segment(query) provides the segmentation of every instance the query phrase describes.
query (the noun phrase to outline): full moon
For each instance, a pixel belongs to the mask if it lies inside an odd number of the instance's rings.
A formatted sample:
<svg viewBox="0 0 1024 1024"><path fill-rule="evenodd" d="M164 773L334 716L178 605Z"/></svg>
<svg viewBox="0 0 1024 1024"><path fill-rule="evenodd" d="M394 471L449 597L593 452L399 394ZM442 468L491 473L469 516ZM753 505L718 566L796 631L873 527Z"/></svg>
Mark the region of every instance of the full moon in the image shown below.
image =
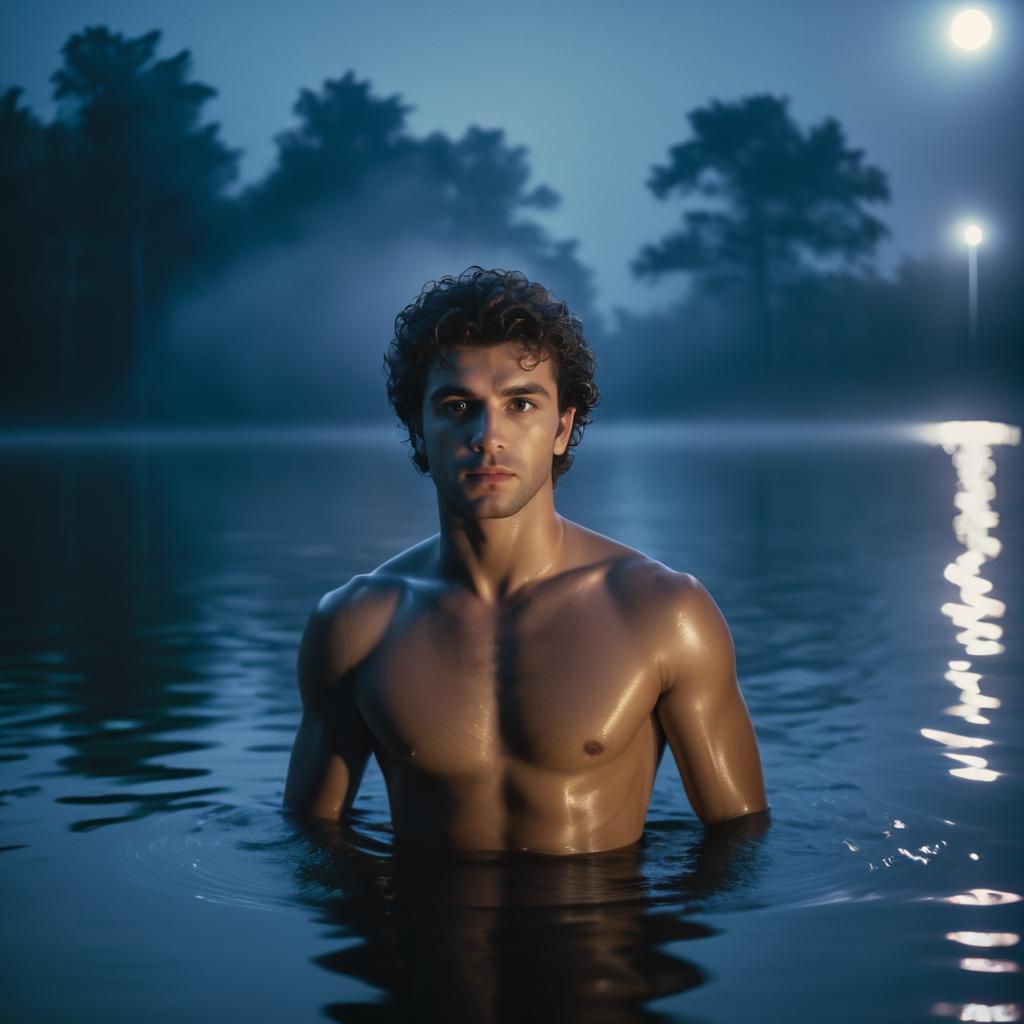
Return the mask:
<svg viewBox="0 0 1024 1024"><path fill-rule="evenodd" d="M971 50L979 49L989 41L992 33L991 21L983 11L974 8L961 11L953 20L951 24L951 35L954 43L962 49Z"/></svg>
<svg viewBox="0 0 1024 1024"><path fill-rule="evenodd" d="M983 234L980 228L976 225L972 224L967 227L964 232L964 241L970 246L974 247L979 245L983 239Z"/></svg>

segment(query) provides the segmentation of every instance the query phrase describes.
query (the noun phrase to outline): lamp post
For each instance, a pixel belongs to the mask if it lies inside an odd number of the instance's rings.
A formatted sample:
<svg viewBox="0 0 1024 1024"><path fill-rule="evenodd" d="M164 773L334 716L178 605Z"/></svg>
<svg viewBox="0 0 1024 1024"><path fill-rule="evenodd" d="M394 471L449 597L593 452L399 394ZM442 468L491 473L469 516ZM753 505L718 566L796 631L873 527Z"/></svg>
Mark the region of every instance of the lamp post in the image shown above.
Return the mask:
<svg viewBox="0 0 1024 1024"><path fill-rule="evenodd" d="M978 249L983 239L982 229L976 224L969 224L964 231L964 240L968 248L968 306L969 318L967 362L969 367L976 362L977 356L978 283Z"/></svg>

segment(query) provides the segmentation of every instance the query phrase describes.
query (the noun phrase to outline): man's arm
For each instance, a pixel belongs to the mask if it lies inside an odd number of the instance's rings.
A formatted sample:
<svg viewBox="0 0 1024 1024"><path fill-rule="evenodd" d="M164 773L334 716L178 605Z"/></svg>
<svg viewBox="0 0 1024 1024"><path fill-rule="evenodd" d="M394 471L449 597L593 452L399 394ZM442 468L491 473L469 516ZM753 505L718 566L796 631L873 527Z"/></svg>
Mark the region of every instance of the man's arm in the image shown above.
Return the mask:
<svg viewBox="0 0 1024 1024"><path fill-rule="evenodd" d="M658 717L676 761L690 803L704 824L714 824L768 808L756 735L736 678L734 647L730 631L715 601L695 577L686 573L673 573L669 582L671 622L662 656L663 690L657 706Z"/></svg>
<svg viewBox="0 0 1024 1024"><path fill-rule="evenodd" d="M284 805L294 812L337 821L352 805L372 748L372 738L356 704L350 671L351 659L346 657L346 629L353 630L354 624L346 621L343 607L346 587L325 597L310 615L299 648L297 671L303 713L291 756L285 788Z"/></svg>

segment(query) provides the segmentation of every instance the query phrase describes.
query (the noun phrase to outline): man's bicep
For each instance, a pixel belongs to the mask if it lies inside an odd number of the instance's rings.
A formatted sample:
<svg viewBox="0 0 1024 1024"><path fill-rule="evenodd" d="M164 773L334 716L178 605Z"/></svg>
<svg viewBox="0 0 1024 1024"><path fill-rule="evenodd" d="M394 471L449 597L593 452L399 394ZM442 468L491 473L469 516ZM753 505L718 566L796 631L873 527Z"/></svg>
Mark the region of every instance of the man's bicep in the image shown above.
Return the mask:
<svg viewBox="0 0 1024 1024"><path fill-rule="evenodd" d="M303 712L290 760L284 796L285 805L296 812L337 820L354 800L372 748L371 737L357 706L350 679L337 673L332 652L336 623L329 610L319 608L310 615L300 646L297 669Z"/></svg>
<svg viewBox="0 0 1024 1024"><path fill-rule="evenodd" d="M297 813L336 820L353 804L372 747L365 733L365 726L358 730L340 730L320 715L304 711L293 748L285 787L284 804Z"/></svg>
<svg viewBox="0 0 1024 1024"><path fill-rule="evenodd" d="M730 631L718 607L700 583L688 576L675 605L675 623L665 664L666 686L658 705L658 718L671 748L691 805L704 823L711 824L767 808L757 738L736 677L735 652Z"/></svg>

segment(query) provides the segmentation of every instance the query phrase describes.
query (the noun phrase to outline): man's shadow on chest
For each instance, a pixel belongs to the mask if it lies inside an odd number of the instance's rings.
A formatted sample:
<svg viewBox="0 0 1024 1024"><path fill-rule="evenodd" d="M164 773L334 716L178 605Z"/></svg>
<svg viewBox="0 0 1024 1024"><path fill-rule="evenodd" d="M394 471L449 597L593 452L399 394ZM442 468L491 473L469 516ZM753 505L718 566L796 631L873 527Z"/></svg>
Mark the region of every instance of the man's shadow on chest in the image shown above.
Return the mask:
<svg viewBox="0 0 1024 1024"><path fill-rule="evenodd" d="M693 916L718 895L750 887L769 820L764 812L706 829L696 824L674 823L652 843L646 839L621 851L568 857L499 855L467 859L411 845L386 846L347 826L316 822L297 823L306 848L297 867L303 887L324 894L307 902L320 921L330 926L327 938L345 940L339 948L314 958L320 966L380 990L376 1002L360 997L336 1001L321 1009L328 1019L353 1022L405 1019L487 1022L581 1019L590 1022L679 1020L646 1007L647 1002L697 987L707 980L706 972L679 952L679 942L711 937L718 932ZM657 863L660 850L686 849L667 866Z"/></svg>

